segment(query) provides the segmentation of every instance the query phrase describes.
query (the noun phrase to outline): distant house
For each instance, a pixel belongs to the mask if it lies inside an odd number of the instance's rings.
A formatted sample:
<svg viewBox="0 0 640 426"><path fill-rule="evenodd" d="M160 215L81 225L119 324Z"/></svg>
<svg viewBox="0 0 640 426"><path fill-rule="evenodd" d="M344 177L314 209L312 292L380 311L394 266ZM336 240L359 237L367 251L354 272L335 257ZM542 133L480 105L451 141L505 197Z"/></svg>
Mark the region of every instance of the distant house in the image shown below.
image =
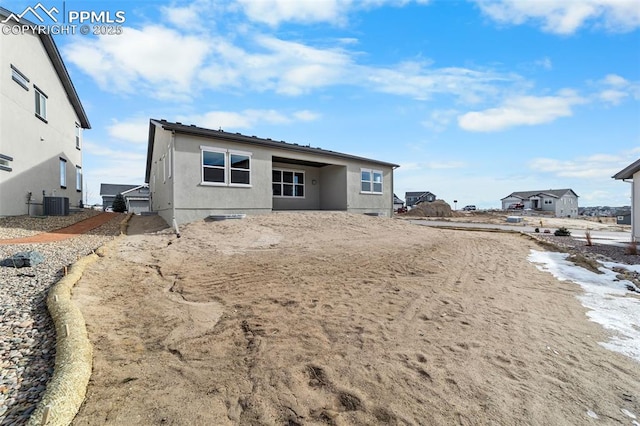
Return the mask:
<svg viewBox="0 0 640 426"><path fill-rule="evenodd" d="M138 213L145 212L150 210L150 193L148 185L107 184L101 184L100 195L103 200L103 210L112 207L113 202L117 194L122 194L125 200L128 212L133 213Z"/></svg>
<svg viewBox="0 0 640 426"><path fill-rule="evenodd" d="M394 198L393 205L394 211L398 211L398 210L403 208L404 206L404 201L399 198L396 194L394 194Z"/></svg>
<svg viewBox="0 0 640 426"><path fill-rule="evenodd" d="M181 224L206 218L212 215L269 213L275 210L338 210L391 217L393 213L393 171L399 165L337 152L295 144L160 120L150 119L145 181L149 184L151 195L151 207L170 224Z"/></svg>
<svg viewBox="0 0 640 426"><path fill-rule="evenodd" d="M436 200L436 195L428 191L421 191L417 192L405 192L406 207L411 207L415 205L420 202L432 202Z"/></svg>
<svg viewBox="0 0 640 426"><path fill-rule="evenodd" d="M556 190L550 189L551 190L524 191L514 192L501 199L503 210L508 210L511 205L522 204L524 209L528 209L553 212L556 217L578 217L578 196L572 189L560 189Z"/></svg>
<svg viewBox="0 0 640 426"><path fill-rule="evenodd" d="M6 9L0 7L0 110L0 216L8 216L30 214L67 214L69 206L81 206L83 197L82 140L82 130L91 128L88 119L52 36L43 31L33 32L30 28L38 28L35 24L21 17L19 25L14 19L15 15ZM47 210L47 206L61 206L65 206L54 213ZM23 29L17 33L10 31L17 24Z"/></svg>
<svg viewBox="0 0 640 426"><path fill-rule="evenodd" d="M631 210L625 210L620 210L616 212L616 223L619 225L631 225Z"/></svg>
<svg viewBox="0 0 640 426"><path fill-rule="evenodd" d="M614 179L621 180L631 183L631 217L632 237L633 241L640 241L640 158L613 176Z"/></svg>

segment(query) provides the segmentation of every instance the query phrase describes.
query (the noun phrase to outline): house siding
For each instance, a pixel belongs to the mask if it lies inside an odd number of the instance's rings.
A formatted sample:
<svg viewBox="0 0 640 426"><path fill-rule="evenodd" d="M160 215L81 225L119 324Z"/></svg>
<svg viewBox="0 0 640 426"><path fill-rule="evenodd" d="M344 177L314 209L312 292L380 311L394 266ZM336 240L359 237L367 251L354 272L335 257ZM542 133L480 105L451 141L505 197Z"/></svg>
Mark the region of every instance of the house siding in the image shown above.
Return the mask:
<svg viewBox="0 0 640 426"><path fill-rule="evenodd" d="M640 242L640 170L639 172L634 173L632 183L632 218L631 222L632 228L632 237L635 242Z"/></svg>
<svg viewBox="0 0 640 426"><path fill-rule="evenodd" d="M319 154L314 154L207 137L178 133L171 137L172 132L152 123L155 127L153 147L150 169L149 185L151 190L152 210L156 211L170 224L175 216L178 225L218 214L254 214L269 213L273 210L342 210L366 213L374 212L391 216L393 211L392 167L364 161L355 161ZM251 154L251 187L222 186L202 184L201 147L233 151L247 152ZM273 169L300 170L305 171L305 198L277 198L272 195L272 171ZM360 189L362 167L381 171L383 175L383 194L361 194ZM167 146L175 145L173 156L177 173L173 172L170 178L164 179L161 170L163 161L170 157ZM275 161L274 157L283 158L299 164ZM318 167L305 163L316 163Z"/></svg>
<svg viewBox="0 0 640 426"><path fill-rule="evenodd" d="M76 166L82 167L82 153L75 145L76 124L80 121L39 37L33 34L18 35L1 35L0 40L0 105L0 154L14 158L10 163L11 171L0 170L0 216L27 214L27 193L31 191L34 204L29 214L42 214L42 194L68 197L71 206L78 206L82 200L82 192L76 189ZM46 123L35 116L35 97L34 84L47 95ZM13 80L11 64L29 79L27 90ZM60 158L66 160L66 189L60 186Z"/></svg>

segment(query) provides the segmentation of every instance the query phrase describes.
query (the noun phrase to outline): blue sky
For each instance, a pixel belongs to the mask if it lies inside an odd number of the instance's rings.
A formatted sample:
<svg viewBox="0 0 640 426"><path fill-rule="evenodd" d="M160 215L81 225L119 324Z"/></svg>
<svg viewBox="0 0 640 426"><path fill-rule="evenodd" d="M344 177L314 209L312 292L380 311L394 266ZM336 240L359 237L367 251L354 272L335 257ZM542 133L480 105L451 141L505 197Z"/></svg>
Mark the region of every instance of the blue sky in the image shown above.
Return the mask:
<svg viewBox="0 0 640 426"><path fill-rule="evenodd" d="M500 199L514 191L571 188L580 196L580 206L630 204L630 184L612 180L611 176L640 157L640 8L635 0L572 0L567 1L487 0L452 1L350 0L121 1L65 1L65 10L125 11L122 35L66 35L54 37L93 127L84 133L83 167L89 203L99 203L99 183L143 183L149 118L158 118L328 149L400 164L395 173L395 191L402 199L406 191L428 190L453 205L473 204L483 208L500 207ZM0 1L0 5L17 12L37 2ZM43 1L44 6L61 8L62 0Z"/></svg>

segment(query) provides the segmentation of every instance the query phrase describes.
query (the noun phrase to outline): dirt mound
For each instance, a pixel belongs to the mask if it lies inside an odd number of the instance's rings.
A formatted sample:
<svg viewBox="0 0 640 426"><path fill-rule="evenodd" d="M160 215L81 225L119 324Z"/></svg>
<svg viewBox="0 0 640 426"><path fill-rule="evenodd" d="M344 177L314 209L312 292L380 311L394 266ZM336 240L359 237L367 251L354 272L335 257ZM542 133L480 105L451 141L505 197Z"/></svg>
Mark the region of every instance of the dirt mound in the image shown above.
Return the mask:
<svg viewBox="0 0 640 426"><path fill-rule="evenodd" d="M432 202L424 202L419 204L415 206L409 211L407 213L408 216L423 217L453 217L454 215L450 205L443 200L436 200Z"/></svg>

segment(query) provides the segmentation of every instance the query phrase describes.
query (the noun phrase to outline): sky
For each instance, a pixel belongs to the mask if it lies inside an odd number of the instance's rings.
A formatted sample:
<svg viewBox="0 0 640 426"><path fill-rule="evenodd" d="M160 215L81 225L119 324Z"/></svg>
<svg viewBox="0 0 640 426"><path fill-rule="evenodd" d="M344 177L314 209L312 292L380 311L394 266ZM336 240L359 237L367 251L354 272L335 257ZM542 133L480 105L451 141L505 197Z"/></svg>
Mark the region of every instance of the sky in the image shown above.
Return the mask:
<svg viewBox="0 0 640 426"><path fill-rule="evenodd" d="M83 136L83 164L86 203L100 203L100 183L144 183L149 118L161 119L312 146L398 164L394 177L394 192L403 199L406 191L429 191L458 209L471 203L481 208L500 208L500 200L515 191L571 188L579 195L579 206L630 205L631 185L610 177L640 157L640 8L636 0L320 0L74 1L44 0L42 5L68 11L108 12L117 35L68 34L53 36L91 123ZM0 5L17 13L38 2L0 0Z"/></svg>

